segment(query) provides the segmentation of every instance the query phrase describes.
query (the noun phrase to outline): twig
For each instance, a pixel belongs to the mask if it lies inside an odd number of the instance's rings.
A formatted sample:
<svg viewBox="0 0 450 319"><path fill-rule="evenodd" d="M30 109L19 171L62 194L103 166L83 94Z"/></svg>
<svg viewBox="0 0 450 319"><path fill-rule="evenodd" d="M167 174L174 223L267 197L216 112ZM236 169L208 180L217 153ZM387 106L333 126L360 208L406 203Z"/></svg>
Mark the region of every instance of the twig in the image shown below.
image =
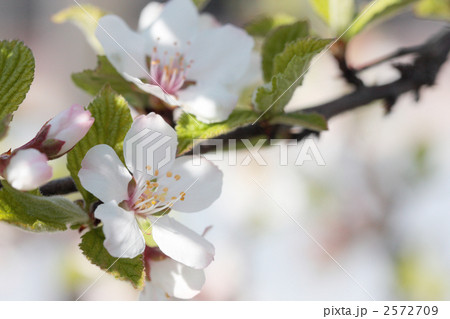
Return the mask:
<svg viewBox="0 0 450 319"><path fill-rule="evenodd" d="M40 191L42 195L46 196L57 195L64 195L76 192L78 191L74 182L72 178L70 177L64 177L66 178L57 179L49 182L41 187L40 186Z"/></svg>

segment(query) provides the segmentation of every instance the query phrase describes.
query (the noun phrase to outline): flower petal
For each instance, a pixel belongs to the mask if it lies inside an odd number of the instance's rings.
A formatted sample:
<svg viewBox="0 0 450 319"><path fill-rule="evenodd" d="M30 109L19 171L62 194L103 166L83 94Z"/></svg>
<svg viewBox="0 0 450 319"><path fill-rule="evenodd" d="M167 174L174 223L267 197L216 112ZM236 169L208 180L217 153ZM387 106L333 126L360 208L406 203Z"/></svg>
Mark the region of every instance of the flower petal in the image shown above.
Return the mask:
<svg viewBox="0 0 450 319"><path fill-rule="evenodd" d="M171 126L167 124L161 116L152 112L146 116L142 115L136 118L126 136L124 142L124 150L125 162L135 178L139 181L142 176L148 177L163 174L171 167L174 161L178 142L176 132Z"/></svg>
<svg viewBox="0 0 450 319"><path fill-rule="evenodd" d="M130 29L120 17L113 15L107 15L99 19L98 26L96 30L96 37L102 45L108 59L120 74L126 73L131 76L138 78L142 78L146 77L148 73L145 68L146 64L145 39L139 34Z"/></svg>
<svg viewBox="0 0 450 319"><path fill-rule="evenodd" d="M250 62L246 71L240 79L228 86L232 92L240 93L243 89L259 83L263 83L263 78L261 66L261 56L259 52L253 51L251 55Z"/></svg>
<svg viewBox="0 0 450 319"><path fill-rule="evenodd" d="M203 269L194 269L186 266L170 258L166 258L159 261L150 261L150 277L153 284L162 288L162 290L170 296L181 299L191 299L200 292L205 282L205 275Z"/></svg>
<svg viewBox="0 0 450 319"><path fill-rule="evenodd" d="M179 103L176 97L170 94L169 94L160 87L162 86L146 83L145 83L140 79L136 77L131 76L125 73L122 73L123 77L127 80L134 83L137 87L143 91L155 96L163 101L168 104L174 106L179 106Z"/></svg>
<svg viewBox="0 0 450 319"><path fill-rule="evenodd" d="M182 212L197 212L207 208L215 201L219 198L222 188L223 174L215 164L200 156L184 156L176 159L169 173L169 178L167 173L164 177L157 179L161 189L168 188L166 199L168 201L179 198L182 191L185 195L182 198L175 201L172 207L174 210Z"/></svg>
<svg viewBox="0 0 450 319"><path fill-rule="evenodd" d="M141 12L139 20L138 27L139 31L143 31L149 27L161 14L164 8L164 5L160 3L156 2L149 2L151 3L147 4Z"/></svg>
<svg viewBox="0 0 450 319"><path fill-rule="evenodd" d="M78 174L81 183L83 187L103 202L108 202L114 200L119 203L128 198L128 183L131 181L132 177L115 152L110 146L103 144L99 145L96 145L87 152L81 164L82 166Z"/></svg>
<svg viewBox="0 0 450 319"><path fill-rule="evenodd" d="M23 150L20 150L12 156L5 171L5 177L12 187L24 191L29 191L37 188L51 179L52 175L52 169L48 164L46 155L43 154L35 149L27 149Z"/></svg>
<svg viewBox="0 0 450 319"><path fill-rule="evenodd" d="M154 217L153 216L149 218L152 223L152 234L155 241L163 253L175 260L182 263L187 266L197 269L202 269L208 266L214 258L215 250L213 245L201 236L172 218L168 216Z"/></svg>
<svg viewBox="0 0 450 319"><path fill-rule="evenodd" d="M103 224L103 230L105 237L104 245L111 256L118 258L133 258L143 253L145 246L145 240L136 220L133 212L127 211L118 206L117 202L111 201L97 207L94 214L96 218L100 219Z"/></svg>
<svg viewBox="0 0 450 319"><path fill-rule="evenodd" d="M198 83L197 85L193 85L184 90L180 91L178 95L180 103L184 111L193 114L201 121L205 123L212 123L225 121L232 112L238 101L238 94L232 92L221 85L202 84Z"/></svg>
<svg viewBox="0 0 450 319"><path fill-rule="evenodd" d="M162 288L156 285L152 282L150 281L146 281L145 286L142 292L140 293L139 298L140 301L162 301L177 300L174 298L170 298Z"/></svg>
<svg viewBox="0 0 450 319"><path fill-rule="evenodd" d="M194 60L188 73L188 78L197 81L218 82L224 84L231 84L240 79L248 68L250 61L251 54L254 44L254 40L242 29L229 25L210 29L199 34L197 38L193 41L192 45L187 52L187 61Z"/></svg>
<svg viewBox="0 0 450 319"><path fill-rule="evenodd" d="M143 34L149 36L153 41L153 45L157 45L158 49L163 48L171 53L177 49L183 51L183 49L187 44L196 34L199 26L199 15L197 9L191 0L172 0L167 2L158 18L153 23Z"/></svg>
<svg viewBox="0 0 450 319"><path fill-rule="evenodd" d="M207 30L213 28L220 27L221 25L218 21L212 14L208 13L204 13L200 15L200 30L202 31Z"/></svg>

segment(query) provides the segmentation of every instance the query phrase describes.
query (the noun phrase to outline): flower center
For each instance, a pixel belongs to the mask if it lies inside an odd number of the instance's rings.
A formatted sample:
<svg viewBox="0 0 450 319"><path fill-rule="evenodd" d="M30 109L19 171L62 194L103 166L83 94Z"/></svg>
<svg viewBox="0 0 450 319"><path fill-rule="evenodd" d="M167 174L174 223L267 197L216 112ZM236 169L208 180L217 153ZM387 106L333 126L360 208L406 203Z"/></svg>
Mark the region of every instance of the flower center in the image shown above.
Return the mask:
<svg viewBox="0 0 450 319"><path fill-rule="evenodd" d="M148 80L150 84L159 86L168 94L174 95L185 85L187 72L194 60L189 62L185 61L184 55L179 52L170 55L168 51L164 51L161 55L157 47L153 47L153 54L147 58L147 66L149 70L150 77Z"/></svg>
<svg viewBox="0 0 450 319"><path fill-rule="evenodd" d="M180 192L178 195L170 194L169 189L170 186L159 185L157 178L150 181L146 181L138 192L138 199L134 203L133 207L136 213L142 215L149 215L169 210L177 200L185 201L186 192ZM180 176L169 171L166 174L168 184L172 184L178 182L181 178ZM157 169L155 173L156 178L159 174Z"/></svg>

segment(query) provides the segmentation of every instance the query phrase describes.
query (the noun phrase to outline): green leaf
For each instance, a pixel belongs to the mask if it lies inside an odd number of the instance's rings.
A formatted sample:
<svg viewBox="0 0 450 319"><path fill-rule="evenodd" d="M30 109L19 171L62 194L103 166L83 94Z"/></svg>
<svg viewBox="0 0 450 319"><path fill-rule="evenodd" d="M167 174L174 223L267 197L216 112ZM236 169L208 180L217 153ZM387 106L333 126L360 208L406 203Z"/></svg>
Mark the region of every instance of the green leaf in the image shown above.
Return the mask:
<svg viewBox="0 0 450 319"><path fill-rule="evenodd" d="M378 20L382 18L385 18L398 12L417 0L373 0L363 9L359 16L355 19L354 23L346 33L345 32L344 38L348 40L356 35L373 22Z"/></svg>
<svg viewBox="0 0 450 319"><path fill-rule="evenodd" d="M221 135L229 133L241 127L250 125L258 119L258 114L253 111L245 110L235 110L230 116L227 121L219 123L207 124L200 122L194 120L193 116L185 113L181 116L176 126L176 130L178 137L178 156L191 150L194 146L195 139L209 139L217 137ZM196 145L201 141L197 141Z"/></svg>
<svg viewBox="0 0 450 319"><path fill-rule="evenodd" d="M192 0L199 10L201 10L206 7L211 0Z"/></svg>
<svg viewBox="0 0 450 319"><path fill-rule="evenodd" d="M106 144L112 147L123 161L123 142L126 134L131 126L132 118L127 103L123 97L115 93L109 86L105 86L94 100L87 108L95 119L95 122L85 137L68 153L67 160L67 166L75 182L83 197L88 205L96 200L94 196L85 190L81 185L78 177L78 173L81 167L81 162L89 149L98 144Z"/></svg>
<svg viewBox="0 0 450 319"><path fill-rule="evenodd" d="M316 13L331 29L335 34L339 35L349 26L353 19L355 15L355 0L310 0L311 5Z"/></svg>
<svg viewBox="0 0 450 319"><path fill-rule="evenodd" d="M95 36L95 31L98 24L98 20L106 14L106 12L99 8L90 4L83 4L79 5L73 6L59 12L52 16L52 21L59 24L67 22L71 22L81 30L84 34L89 43L95 51L99 54L103 54L103 50L102 46Z"/></svg>
<svg viewBox="0 0 450 319"><path fill-rule="evenodd" d="M15 112L24 99L29 90L34 77L35 62L31 50L19 41L15 40L13 41L1 41L0 44L0 121L2 121L14 112Z"/></svg>
<svg viewBox="0 0 450 319"><path fill-rule="evenodd" d="M327 25L330 19L330 5L329 0L309 0L310 4L311 2L312 7L316 13Z"/></svg>
<svg viewBox="0 0 450 319"><path fill-rule="evenodd" d="M116 258L111 256L104 247L103 243L105 239L101 226L100 228L93 229L83 235L81 238L80 248L89 261L119 279L129 281L136 288L140 288L143 286L145 277L144 269L143 256L140 255L132 259L126 258Z"/></svg>
<svg viewBox="0 0 450 319"><path fill-rule="evenodd" d="M283 112L284 108L291 99L296 88L302 84L303 80L303 76L308 69L311 61L314 56L320 52L329 44L330 40L313 38L306 38L289 44L284 51L275 57L273 66L274 74L270 82L258 88L255 92L253 102L255 107L258 111L263 112L270 108L266 115L277 115Z"/></svg>
<svg viewBox="0 0 450 319"><path fill-rule="evenodd" d="M328 130L327 120L322 115L315 113L286 113L274 117L268 122L271 124L282 124L296 126L300 126L307 129L318 131Z"/></svg>
<svg viewBox="0 0 450 319"><path fill-rule="evenodd" d="M265 37L271 31L281 26L290 24L294 23L296 19L291 16L283 14L278 14L271 17L265 17L267 16L260 17L253 21L248 24L245 28L248 33L253 36Z"/></svg>
<svg viewBox="0 0 450 319"><path fill-rule="evenodd" d="M262 67L265 81L268 82L272 78L273 74L274 59L276 55L284 51L287 45L299 39L304 38L309 35L309 31L308 22L301 21L293 24L289 25L282 26L270 32L266 38L262 50Z"/></svg>
<svg viewBox="0 0 450 319"><path fill-rule="evenodd" d="M68 225L75 225L89 222L89 216L77 205L63 197L58 196L46 197L41 196L36 193L28 193L19 191L14 189L4 180L2 182L3 187L0 191L0 220L4 221L30 231L59 231L66 230Z"/></svg>
<svg viewBox="0 0 450 319"><path fill-rule="evenodd" d="M103 87L104 85L109 84L115 91L124 96L127 101L132 105L136 107L145 107L148 103L148 95L141 91L132 83L124 79L116 70L105 56L98 56L98 62L96 70L86 70L82 72L72 74L72 79L77 86L92 95L96 95Z"/></svg>
<svg viewBox="0 0 450 319"><path fill-rule="evenodd" d="M420 0L418 4L415 7L415 11L418 16L422 17L439 19L450 20L450 0Z"/></svg>

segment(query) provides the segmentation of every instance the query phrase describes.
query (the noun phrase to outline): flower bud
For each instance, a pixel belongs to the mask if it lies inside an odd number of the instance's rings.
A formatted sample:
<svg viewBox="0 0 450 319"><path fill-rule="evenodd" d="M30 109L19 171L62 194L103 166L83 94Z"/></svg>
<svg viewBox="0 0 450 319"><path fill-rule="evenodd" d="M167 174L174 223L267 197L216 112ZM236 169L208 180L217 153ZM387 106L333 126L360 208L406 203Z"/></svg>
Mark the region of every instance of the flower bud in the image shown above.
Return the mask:
<svg viewBox="0 0 450 319"><path fill-rule="evenodd" d="M36 189L51 179L52 175L52 169L47 162L48 160L46 156L35 149L27 149L23 150L20 150L14 153L9 160L7 165L3 172L3 175L11 186L18 190L25 191Z"/></svg>
<svg viewBox="0 0 450 319"><path fill-rule="evenodd" d="M19 150L29 149L33 148L46 155L48 159L54 159L63 155L72 149L87 133L93 124L94 120L90 112L79 105L73 105L72 107L58 114L44 125L33 139L18 149Z"/></svg>
<svg viewBox="0 0 450 319"><path fill-rule="evenodd" d="M95 121L90 112L79 105L73 105L73 106L57 115L46 124L49 128L46 138L44 143L52 140L64 142L56 156L59 157L71 150L87 133Z"/></svg>

